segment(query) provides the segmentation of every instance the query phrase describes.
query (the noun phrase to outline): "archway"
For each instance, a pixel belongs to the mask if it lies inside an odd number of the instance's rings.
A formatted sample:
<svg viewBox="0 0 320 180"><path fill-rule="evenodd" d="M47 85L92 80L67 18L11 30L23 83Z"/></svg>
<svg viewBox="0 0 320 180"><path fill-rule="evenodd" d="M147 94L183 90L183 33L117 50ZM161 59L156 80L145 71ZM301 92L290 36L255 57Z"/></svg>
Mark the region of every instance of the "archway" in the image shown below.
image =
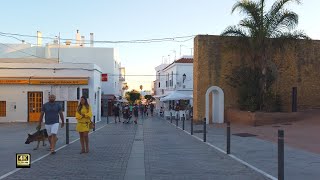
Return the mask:
<svg viewBox="0 0 320 180"><path fill-rule="evenodd" d="M215 123L223 123L224 121L224 93L222 89L220 87L216 86L211 86L206 92L206 114L206 123L209 124L209 95L211 92L213 93L212 98L212 118L213 118L212 122Z"/></svg>

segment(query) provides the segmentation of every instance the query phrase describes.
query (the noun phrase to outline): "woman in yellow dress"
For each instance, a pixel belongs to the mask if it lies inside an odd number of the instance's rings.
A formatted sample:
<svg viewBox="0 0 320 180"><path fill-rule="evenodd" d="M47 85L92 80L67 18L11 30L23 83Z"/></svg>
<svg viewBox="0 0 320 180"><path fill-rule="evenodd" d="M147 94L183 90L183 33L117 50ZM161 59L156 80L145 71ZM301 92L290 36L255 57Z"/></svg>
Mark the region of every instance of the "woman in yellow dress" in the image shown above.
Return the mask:
<svg viewBox="0 0 320 180"><path fill-rule="evenodd" d="M89 152L89 142L88 135L90 128L89 129L90 125L92 116L92 111L90 105L89 105L86 97L84 96L82 96L79 104L77 109L76 116L77 122L78 122L76 126L76 131L78 131L80 136L81 150L80 154Z"/></svg>

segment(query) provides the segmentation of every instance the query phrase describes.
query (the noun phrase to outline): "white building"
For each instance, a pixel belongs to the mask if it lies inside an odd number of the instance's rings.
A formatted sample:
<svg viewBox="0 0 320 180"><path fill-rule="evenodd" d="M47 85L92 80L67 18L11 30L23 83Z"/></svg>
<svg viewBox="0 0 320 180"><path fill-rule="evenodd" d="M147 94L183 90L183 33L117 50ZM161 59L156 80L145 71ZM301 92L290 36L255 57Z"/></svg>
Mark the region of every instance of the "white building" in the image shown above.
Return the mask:
<svg viewBox="0 0 320 180"><path fill-rule="evenodd" d="M158 72L156 77L154 91L155 97L158 97L158 99L167 95L174 91L178 91L179 93L189 95L193 95L193 58L188 56L183 56L183 57L179 59L168 65L169 64L161 64L154 69ZM157 107L158 109L161 103L157 100ZM192 105L192 100L191 103Z"/></svg>
<svg viewBox="0 0 320 180"><path fill-rule="evenodd" d="M125 80L124 76L125 70L121 65L118 51L113 48L97 47L93 47L93 33L90 34L90 46L86 46L84 36L80 36L80 34L77 30L76 37L76 41L73 45L70 40L59 44L57 38L53 43L42 46L42 42L41 33L37 32L38 37L37 42L38 42L37 46L33 46L30 44L23 43L21 44L0 44L0 62L10 62L10 59L24 59L29 58L42 60L42 61L47 63L48 59L55 60L59 62L82 63L92 63L97 65L101 68L102 72L102 94L107 94L117 96L122 96L122 84Z"/></svg>
<svg viewBox="0 0 320 180"><path fill-rule="evenodd" d="M75 117L75 113L81 96L86 96L92 108L93 114L96 119L96 122L100 121L101 99L101 70L96 64L64 63L24 63L21 62L17 63L0 63L0 118L0 122L31 122L38 121L41 111L42 104L48 102L48 95L52 94L56 95L56 101L62 105L65 118L68 118L70 122L76 122Z"/></svg>

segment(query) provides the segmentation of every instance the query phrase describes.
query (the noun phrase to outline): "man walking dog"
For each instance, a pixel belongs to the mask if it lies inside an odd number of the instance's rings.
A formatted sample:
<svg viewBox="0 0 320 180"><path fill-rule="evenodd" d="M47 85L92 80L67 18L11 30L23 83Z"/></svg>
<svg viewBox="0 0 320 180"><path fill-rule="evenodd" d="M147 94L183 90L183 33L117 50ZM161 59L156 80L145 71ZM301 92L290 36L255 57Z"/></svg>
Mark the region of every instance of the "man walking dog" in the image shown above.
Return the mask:
<svg viewBox="0 0 320 180"><path fill-rule="evenodd" d="M64 126L64 117L62 112L62 108L59 104L55 102L56 96L51 94L50 96L49 94L49 102L45 103L42 108L41 113L39 120L39 124L37 128L39 131L41 128L41 124L44 114L45 116L45 127L47 131L48 135L48 139L50 144L50 148L51 154L55 154L55 147L57 139L57 134L59 126L59 117L60 115L61 123L61 128L65 127Z"/></svg>

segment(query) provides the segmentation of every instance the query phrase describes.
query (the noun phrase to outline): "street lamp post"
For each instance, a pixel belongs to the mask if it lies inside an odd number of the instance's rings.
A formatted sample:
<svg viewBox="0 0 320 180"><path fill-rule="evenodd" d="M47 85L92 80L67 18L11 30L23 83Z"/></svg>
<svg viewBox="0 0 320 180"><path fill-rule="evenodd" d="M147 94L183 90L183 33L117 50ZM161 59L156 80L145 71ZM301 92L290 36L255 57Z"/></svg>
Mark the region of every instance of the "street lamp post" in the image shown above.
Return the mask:
<svg viewBox="0 0 320 180"><path fill-rule="evenodd" d="M176 51L175 50L171 50L173 53L174 51L175 56L174 57L174 62L176 59Z"/></svg>
<svg viewBox="0 0 320 180"><path fill-rule="evenodd" d="M181 52L181 48L182 46L186 47L188 47L184 45L180 45L180 59L182 55Z"/></svg>

